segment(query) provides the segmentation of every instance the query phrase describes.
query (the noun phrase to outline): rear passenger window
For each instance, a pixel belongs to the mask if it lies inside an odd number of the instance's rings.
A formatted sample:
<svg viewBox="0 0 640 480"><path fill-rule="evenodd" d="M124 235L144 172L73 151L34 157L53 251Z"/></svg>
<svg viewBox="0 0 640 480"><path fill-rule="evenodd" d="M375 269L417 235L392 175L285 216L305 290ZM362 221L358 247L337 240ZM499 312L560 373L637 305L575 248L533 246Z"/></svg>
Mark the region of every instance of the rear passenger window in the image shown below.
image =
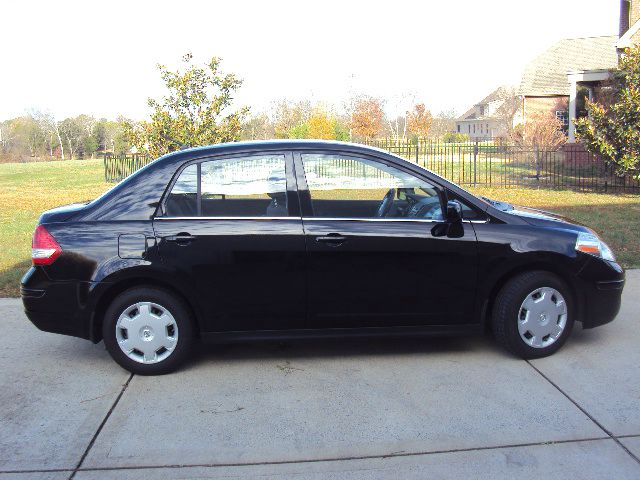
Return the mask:
<svg viewBox="0 0 640 480"><path fill-rule="evenodd" d="M183 170L173 187L166 201L165 206L166 216L175 217L188 217L197 215L197 165L193 164Z"/></svg>
<svg viewBox="0 0 640 480"><path fill-rule="evenodd" d="M201 216L210 217L279 217L288 216L285 164L284 155L262 155L207 161L200 163L200 172L195 164L188 167L181 173L166 201L165 210L167 216L197 216L199 211ZM198 193L198 183L201 189Z"/></svg>
<svg viewBox="0 0 640 480"><path fill-rule="evenodd" d="M264 216L271 217L288 216L286 188L285 161L282 155L264 156L216 160L202 163L201 174L202 216L242 217L257 217Z"/></svg>

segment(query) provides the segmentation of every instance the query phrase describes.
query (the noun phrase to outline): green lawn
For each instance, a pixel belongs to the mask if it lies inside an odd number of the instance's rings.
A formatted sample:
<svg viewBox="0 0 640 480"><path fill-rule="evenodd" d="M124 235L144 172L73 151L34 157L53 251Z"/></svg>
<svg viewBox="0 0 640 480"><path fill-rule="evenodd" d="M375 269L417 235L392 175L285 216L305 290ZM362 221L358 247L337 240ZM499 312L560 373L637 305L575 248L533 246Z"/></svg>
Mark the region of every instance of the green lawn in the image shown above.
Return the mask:
<svg viewBox="0 0 640 480"><path fill-rule="evenodd" d="M0 164L0 296L17 296L19 292L19 280L30 264L31 237L39 216L42 211L61 205L89 200L96 197L111 186L103 181L103 160L73 161L38 162L19 164Z"/></svg>
<svg viewBox="0 0 640 480"><path fill-rule="evenodd" d="M88 200L97 196L111 186L103 181L103 164L101 160L38 162L22 164L0 164L0 296L17 296L19 292L19 280L30 264L30 248L31 236L39 215L44 210L60 205ZM613 248L622 264L627 267L640 266L640 238L637 233L640 229L640 195L618 195L530 189L475 188L474 193L510 202L558 212L590 226L600 233Z"/></svg>

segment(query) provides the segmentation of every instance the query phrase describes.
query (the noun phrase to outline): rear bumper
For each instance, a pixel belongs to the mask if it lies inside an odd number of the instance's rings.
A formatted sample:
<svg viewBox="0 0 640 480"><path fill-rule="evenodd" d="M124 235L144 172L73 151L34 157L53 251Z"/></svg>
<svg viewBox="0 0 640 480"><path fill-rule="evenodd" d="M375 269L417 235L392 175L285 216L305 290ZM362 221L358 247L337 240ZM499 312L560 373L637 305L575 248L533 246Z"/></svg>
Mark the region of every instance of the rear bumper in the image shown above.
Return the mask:
<svg viewBox="0 0 640 480"><path fill-rule="evenodd" d="M32 267L24 276L21 283L21 296L25 312L30 321L40 330L88 339L91 339L90 324L91 313L87 301L92 284L88 282L71 281L57 282L51 281L41 269Z"/></svg>
<svg viewBox="0 0 640 480"><path fill-rule="evenodd" d="M584 328L592 328L609 323L614 320L620 309L622 294L625 282L624 270L618 264L595 259L591 259L580 273L578 285L579 293L582 298L582 306L580 317Z"/></svg>

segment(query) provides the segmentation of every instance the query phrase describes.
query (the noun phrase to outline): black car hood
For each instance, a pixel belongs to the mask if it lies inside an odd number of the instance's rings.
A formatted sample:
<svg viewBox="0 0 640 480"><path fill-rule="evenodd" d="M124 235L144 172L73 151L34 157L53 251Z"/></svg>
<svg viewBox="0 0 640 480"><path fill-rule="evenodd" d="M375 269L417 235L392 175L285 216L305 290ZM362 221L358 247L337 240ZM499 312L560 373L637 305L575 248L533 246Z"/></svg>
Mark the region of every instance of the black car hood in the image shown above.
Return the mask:
<svg viewBox="0 0 640 480"><path fill-rule="evenodd" d="M512 210L508 210L506 213L520 217L528 223L532 225L538 226L560 228L583 232L590 232L590 229L566 217L554 213L522 206L514 206Z"/></svg>
<svg viewBox="0 0 640 480"><path fill-rule="evenodd" d="M555 213L523 206L515 206L508 203L485 198L493 207L508 214L516 216L522 219L531 225L566 229L569 230L590 232L590 229L568 218Z"/></svg>

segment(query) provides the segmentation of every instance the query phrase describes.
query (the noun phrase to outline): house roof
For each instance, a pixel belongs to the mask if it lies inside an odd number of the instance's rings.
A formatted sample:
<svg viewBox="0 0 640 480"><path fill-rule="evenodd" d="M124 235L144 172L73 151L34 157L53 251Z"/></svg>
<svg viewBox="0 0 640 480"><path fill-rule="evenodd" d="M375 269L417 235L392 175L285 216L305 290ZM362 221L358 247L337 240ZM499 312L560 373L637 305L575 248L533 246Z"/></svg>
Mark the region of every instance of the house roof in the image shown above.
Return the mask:
<svg viewBox="0 0 640 480"><path fill-rule="evenodd" d="M505 100L509 96L513 89L507 86L500 86L480 101L475 104L466 112L457 118L457 121L490 119L496 117L489 115L478 115L477 106L484 105L497 101Z"/></svg>
<svg viewBox="0 0 640 480"><path fill-rule="evenodd" d="M521 83L519 91L520 95L532 96L569 95L570 88L567 78L568 71L577 71L611 69L617 68L618 60L616 48L617 36L594 37L562 39L527 65Z"/></svg>

